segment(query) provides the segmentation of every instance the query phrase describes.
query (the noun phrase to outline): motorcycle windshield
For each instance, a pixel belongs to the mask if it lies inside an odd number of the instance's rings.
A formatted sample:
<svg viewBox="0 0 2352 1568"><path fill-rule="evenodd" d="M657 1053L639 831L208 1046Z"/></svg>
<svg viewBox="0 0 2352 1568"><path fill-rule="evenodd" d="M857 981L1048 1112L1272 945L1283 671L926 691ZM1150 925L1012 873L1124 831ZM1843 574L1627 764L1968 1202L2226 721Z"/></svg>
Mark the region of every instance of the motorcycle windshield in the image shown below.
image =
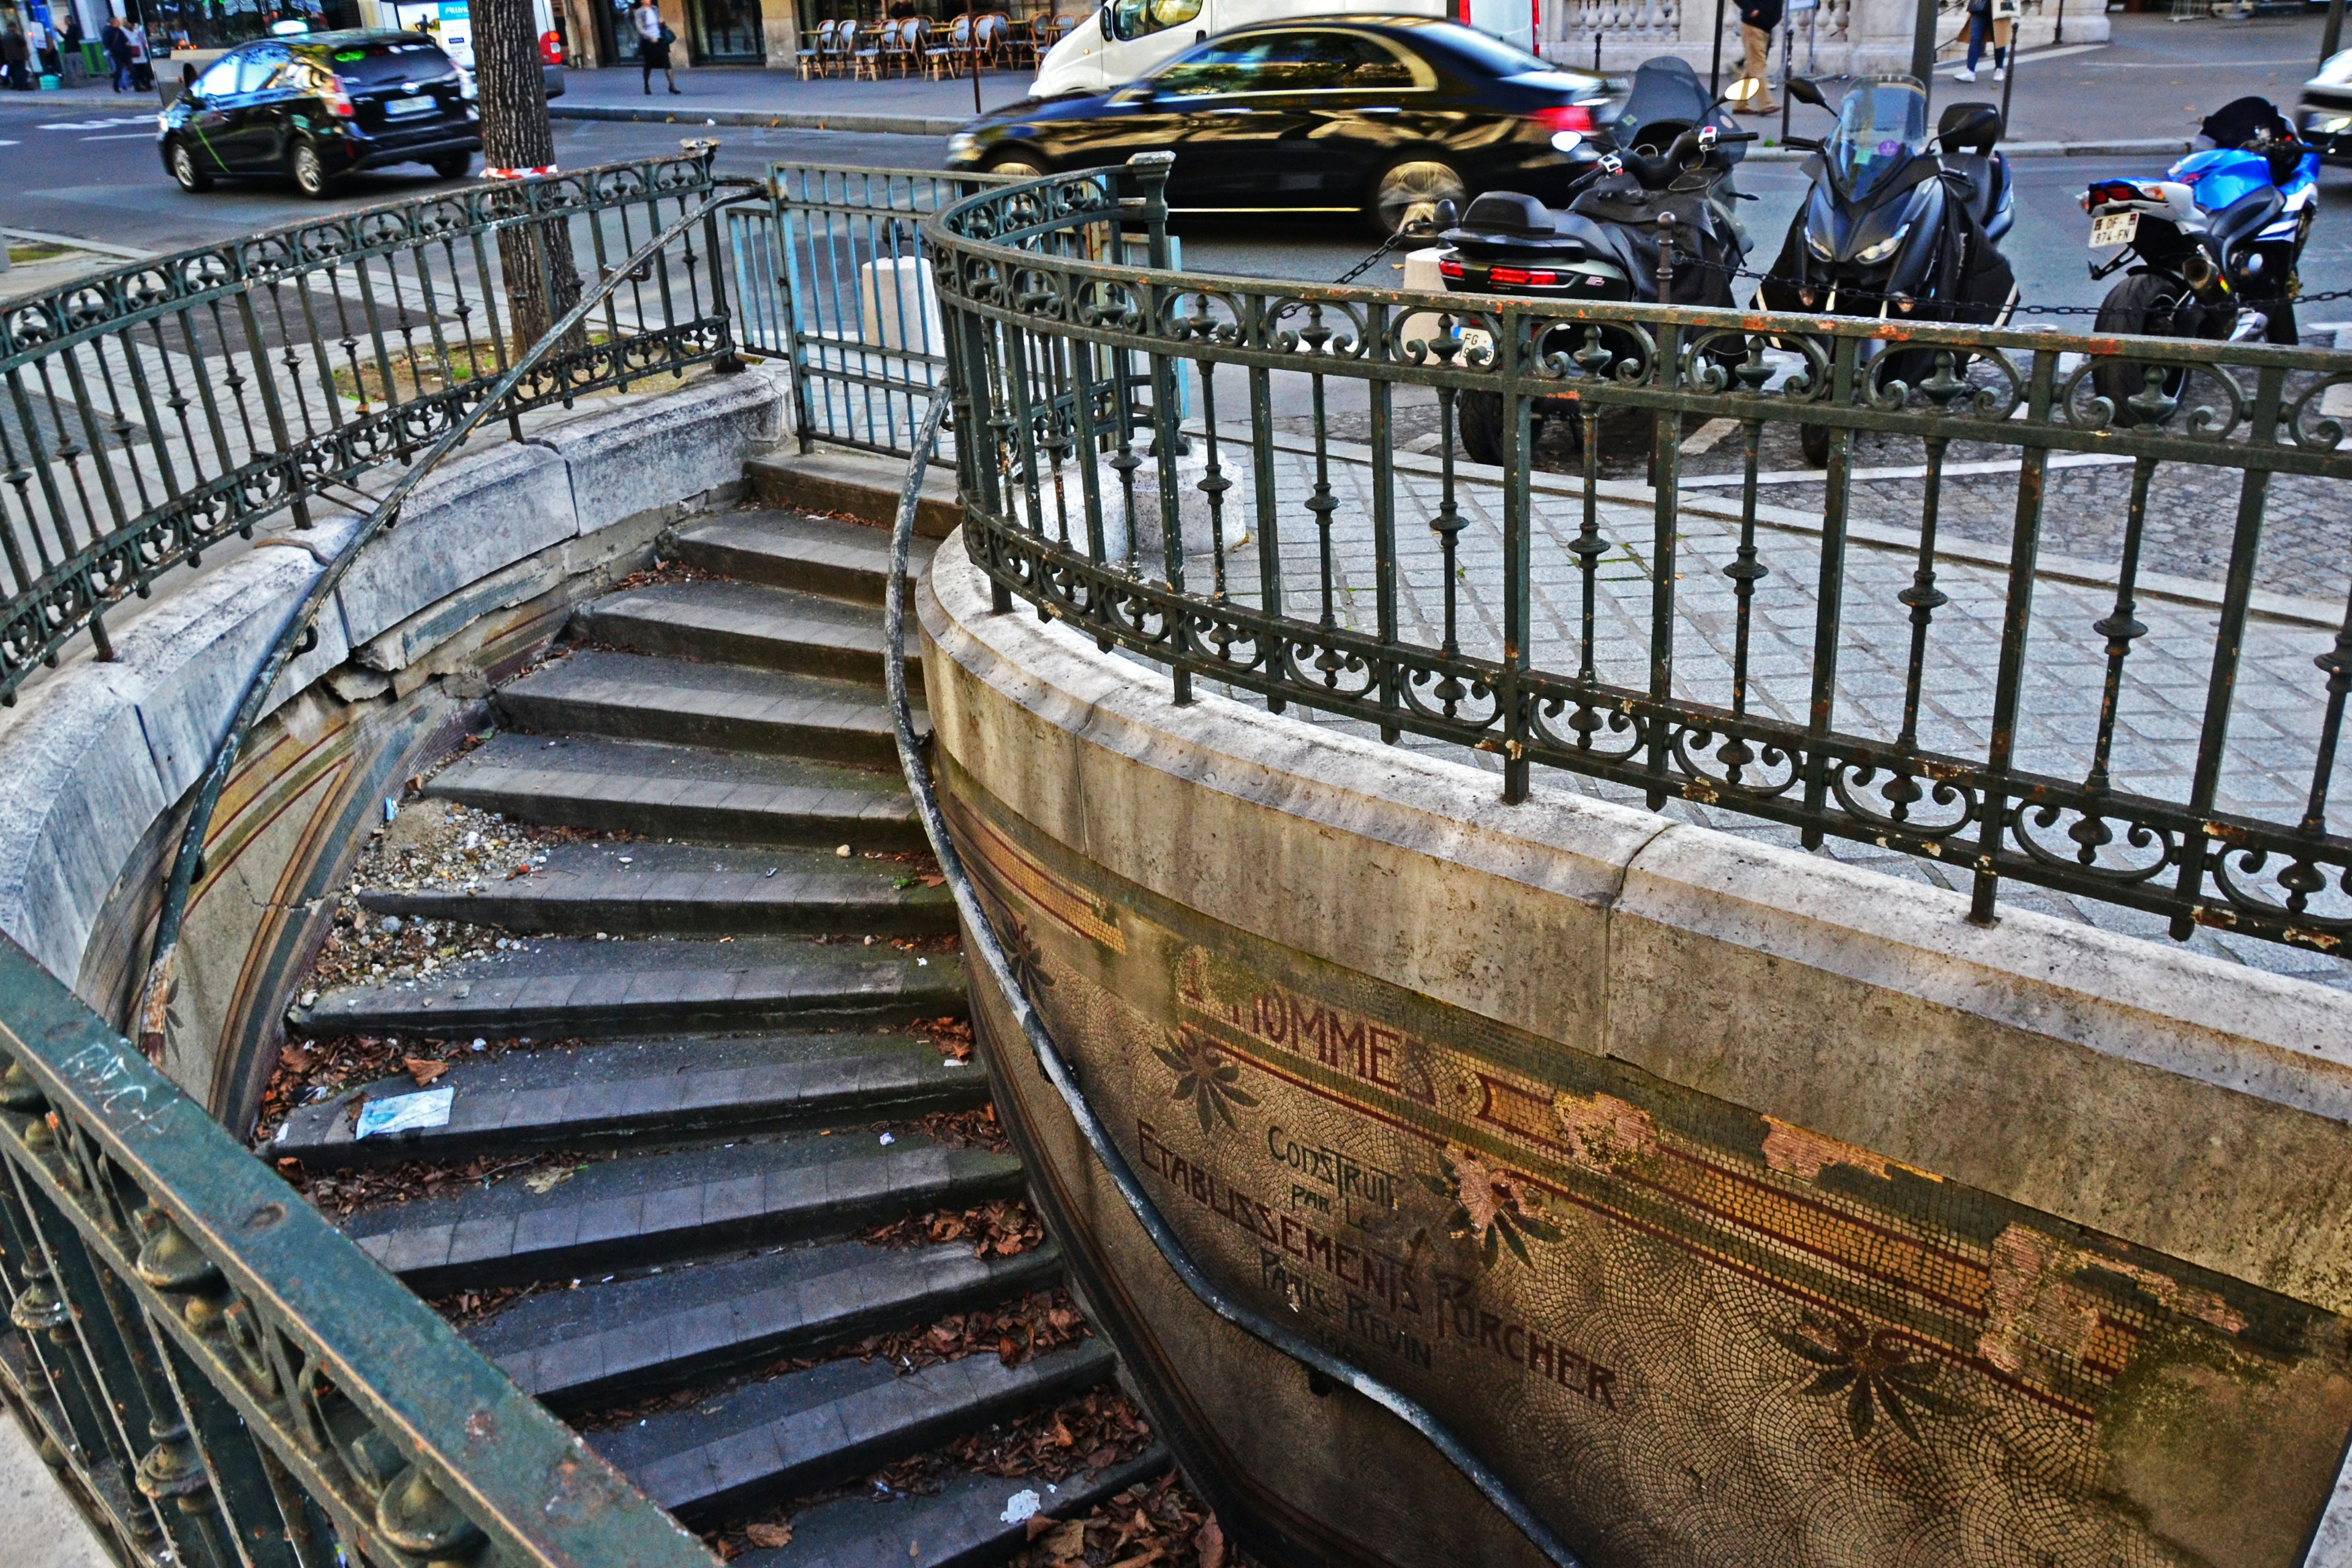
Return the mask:
<svg viewBox="0 0 2352 1568"><path fill-rule="evenodd" d="M1832 182L1841 195L1854 200L1866 199L1885 182L1927 149L1927 105L1925 91L1911 80L1864 80L1847 93L1841 106L1837 128L1825 147L1825 161Z"/></svg>

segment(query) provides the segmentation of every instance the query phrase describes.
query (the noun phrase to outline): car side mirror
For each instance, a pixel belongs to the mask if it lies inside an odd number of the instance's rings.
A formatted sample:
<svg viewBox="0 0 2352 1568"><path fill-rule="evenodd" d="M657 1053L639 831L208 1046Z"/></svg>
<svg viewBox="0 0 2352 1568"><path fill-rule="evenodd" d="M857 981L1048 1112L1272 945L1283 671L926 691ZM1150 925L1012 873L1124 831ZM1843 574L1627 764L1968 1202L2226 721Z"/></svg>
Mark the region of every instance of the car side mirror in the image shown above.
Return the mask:
<svg viewBox="0 0 2352 1568"><path fill-rule="evenodd" d="M1819 89L1810 79L1790 75L1784 85L1790 96L1801 101L1818 108L1828 109L1827 101Z"/></svg>

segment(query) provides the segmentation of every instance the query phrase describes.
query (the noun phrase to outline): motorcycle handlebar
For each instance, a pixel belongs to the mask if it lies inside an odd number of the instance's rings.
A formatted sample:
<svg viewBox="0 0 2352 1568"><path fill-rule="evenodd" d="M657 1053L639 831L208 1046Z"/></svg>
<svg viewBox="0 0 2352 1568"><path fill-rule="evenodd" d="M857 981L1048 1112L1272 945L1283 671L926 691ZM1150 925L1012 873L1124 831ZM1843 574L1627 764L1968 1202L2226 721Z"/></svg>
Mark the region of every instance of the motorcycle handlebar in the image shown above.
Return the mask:
<svg viewBox="0 0 2352 1568"><path fill-rule="evenodd" d="M1682 132L1664 154L1654 156L1625 149L1618 155L1646 189L1657 189L1666 184L1691 162L1714 144L1758 141L1759 133L1751 132L1721 132L1704 140L1698 130Z"/></svg>

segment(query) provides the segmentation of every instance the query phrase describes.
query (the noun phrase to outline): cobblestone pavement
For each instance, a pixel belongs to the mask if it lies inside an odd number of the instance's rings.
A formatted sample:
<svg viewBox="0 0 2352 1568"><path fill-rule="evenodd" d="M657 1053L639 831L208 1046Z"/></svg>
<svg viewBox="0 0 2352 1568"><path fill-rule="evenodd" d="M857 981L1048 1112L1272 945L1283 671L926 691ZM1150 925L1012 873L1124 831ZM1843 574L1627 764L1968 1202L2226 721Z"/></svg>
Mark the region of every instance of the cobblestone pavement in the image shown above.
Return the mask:
<svg viewBox="0 0 2352 1568"><path fill-rule="evenodd" d="M2221 789L2221 808L2292 824L2307 798L2325 702L2325 679L2311 661L2331 646L2336 627L2323 621L2257 616L2250 625ZM2144 595L2136 615L2147 628L2124 665L2113 763L2116 789L2185 800L2210 679L2216 612L2210 604ZM2105 668L2105 638L2092 626L2114 609L2113 587L2046 576L2039 580L2016 753L2020 768L2080 779L2088 769ZM1917 742L1925 749L1979 759L1987 747L2006 585L2000 553L1976 550L1977 560L1939 560L1934 585L1950 598L1935 613L1927 638ZM1895 595L1914 582L1916 550L1857 541L1848 549L1835 725L1890 742L1901 728L1911 632L1908 609ZM1759 559L1770 574L1757 584L1752 633L1750 709L1800 723L1807 715L1822 548L1796 506L1758 531ZM1738 547L1737 521L1685 510L1679 543L1675 692L1684 699L1728 705L1736 623L1732 582L1722 574ZM1611 547L1597 573L1595 664L1602 680L1639 688L1646 683L1654 521L1649 508L1604 500L1598 519ZM1536 491L1531 660L1538 668L1572 673L1579 660L1581 580L1568 545L1581 524L1582 501L1567 480L1548 475ZM1439 542L1426 526L1442 493L1433 459L1400 458L1397 529L1400 632L1408 640L1435 647L1444 628L1444 575ZM1456 495L1464 517L1456 574L1458 637L1466 654L1500 657L1501 499L1498 486L1464 476ZM1376 615L1370 463L1341 448L1329 462L1334 620L1370 630ZM1294 615L1322 613L1312 498L1317 469L1310 439L1276 436L1277 513L1286 603ZM2352 989L2352 963L2250 939L2200 931L2190 945L2214 955ZM2003 907L2035 909L2112 929L2161 938L2158 919L2007 882ZM1832 842L1822 853L1966 892L1967 876L1863 844ZM2064 537L2095 540L2105 502L2088 483L2063 490L2050 510ZM1675 801L1667 815L1793 848L1795 831ZM1238 486L1226 500L1229 522L1251 513L1244 433L1229 428L1223 456ZM1234 599L1256 601L1258 540L1231 547L1226 567ZM2335 832L2352 831L2352 760L2338 760L2330 820ZM1638 794L1561 773L1550 777L1587 794L1639 803ZM1409 738L1405 743L1491 767L1493 759ZM1208 559L1189 568L1195 587L1211 584ZM2062 824L2048 836L2070 854Z"/></svg>

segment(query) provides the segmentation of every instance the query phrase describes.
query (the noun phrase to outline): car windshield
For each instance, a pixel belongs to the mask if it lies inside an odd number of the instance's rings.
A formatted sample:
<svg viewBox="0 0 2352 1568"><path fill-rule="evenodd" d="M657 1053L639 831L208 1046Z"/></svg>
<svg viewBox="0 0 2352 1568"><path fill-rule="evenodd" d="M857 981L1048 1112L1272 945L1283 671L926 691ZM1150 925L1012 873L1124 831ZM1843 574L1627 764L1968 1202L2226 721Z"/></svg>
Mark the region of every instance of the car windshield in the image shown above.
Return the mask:
<svg viewBox="0 0 2352 1568"><path fill-rule="evenodd" d="M1864 197L1926 149L1927 98L1917 84L1907 79L1863 81L1848 92L1841 105L1837 128L1825 148L1832 183L1848 197Z"/></svg>
<svg viewBox="0 0 2352 1568"><path fill-rule="evenodd" d="M333 73L349 83L369 87L438 79L449 74L453 68L448 58L436 43L420 38L416 41L373 42L336 48L328 60Z"/></svg>

